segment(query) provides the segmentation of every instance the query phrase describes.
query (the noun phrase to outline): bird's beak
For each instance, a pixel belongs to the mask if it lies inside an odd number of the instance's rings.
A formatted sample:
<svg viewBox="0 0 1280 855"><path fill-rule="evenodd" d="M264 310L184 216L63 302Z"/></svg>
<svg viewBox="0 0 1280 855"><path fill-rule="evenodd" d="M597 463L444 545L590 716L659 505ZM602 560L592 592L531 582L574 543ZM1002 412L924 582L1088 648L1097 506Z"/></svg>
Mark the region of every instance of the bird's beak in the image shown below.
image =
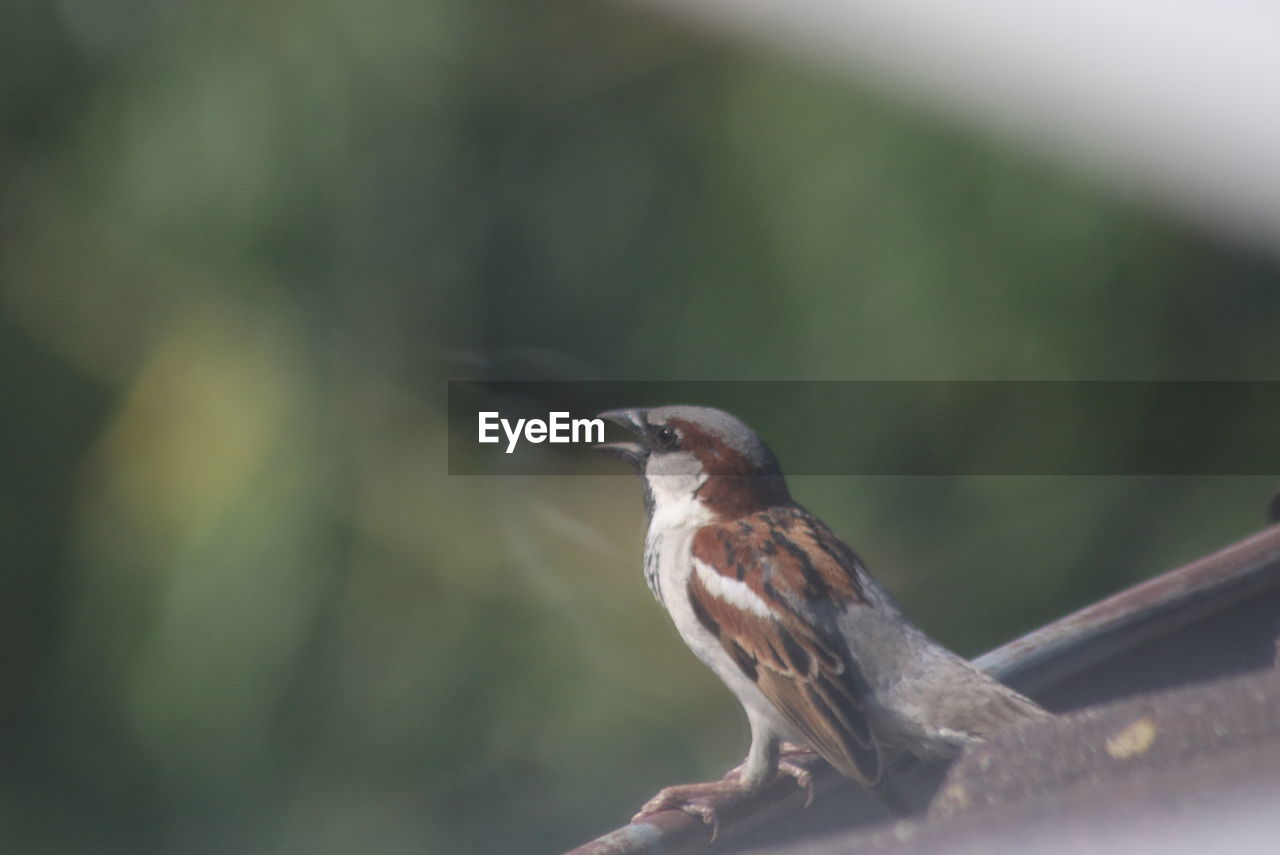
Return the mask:
<svg viewBox="0 0 1280 855"><path fill-rule="evenodd" d="M648 457L648 450L642 443L632 442L597 443L593 448L607 455L624 461L638 469L642 469ZM620 409L601 412L597 417L611 421L642 437L645 431L645 415L647 411L643 409Z"/></svg>

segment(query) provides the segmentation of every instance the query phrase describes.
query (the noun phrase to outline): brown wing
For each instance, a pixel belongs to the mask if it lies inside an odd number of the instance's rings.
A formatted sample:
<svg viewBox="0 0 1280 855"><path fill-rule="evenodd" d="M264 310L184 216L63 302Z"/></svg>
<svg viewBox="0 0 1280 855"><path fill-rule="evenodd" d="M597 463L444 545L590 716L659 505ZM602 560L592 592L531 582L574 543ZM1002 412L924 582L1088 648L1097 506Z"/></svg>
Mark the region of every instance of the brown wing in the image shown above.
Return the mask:
<svg viewBox="0 0 1280 855"><path fill-rule="evenodd" d="M807 623L792 607L783 593L814 603L827 601L836 606L861 601L851 552L818 522L801 510L788 508L765 511L738 521L705 527L695 536L692 556L706 568L690 575L688 595L700 622L716 636L744 673L755 682L781 715L806 737L814 749L842 773L878 793L887 787L883 766L861 703L863 682L841 639ZM750 607L752 595L768 606L768 616ZM724 580L700 575L709 571L720 575Z"/></svg>

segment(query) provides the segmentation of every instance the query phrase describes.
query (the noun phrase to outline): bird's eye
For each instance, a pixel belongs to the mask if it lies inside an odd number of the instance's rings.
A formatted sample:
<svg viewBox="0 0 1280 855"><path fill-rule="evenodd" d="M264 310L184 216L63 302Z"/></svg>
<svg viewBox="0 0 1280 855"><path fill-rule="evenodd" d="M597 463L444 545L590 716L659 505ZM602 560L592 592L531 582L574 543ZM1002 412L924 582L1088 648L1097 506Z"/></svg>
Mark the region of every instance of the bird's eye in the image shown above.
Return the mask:
<svg viewBox="0 0 1280 855"><path fill-rule="evenodd" d="M655 433L656 444L663 450L673 450L677 448L679 444L679 434L674 428L665 425L658 428Z"/></svg>

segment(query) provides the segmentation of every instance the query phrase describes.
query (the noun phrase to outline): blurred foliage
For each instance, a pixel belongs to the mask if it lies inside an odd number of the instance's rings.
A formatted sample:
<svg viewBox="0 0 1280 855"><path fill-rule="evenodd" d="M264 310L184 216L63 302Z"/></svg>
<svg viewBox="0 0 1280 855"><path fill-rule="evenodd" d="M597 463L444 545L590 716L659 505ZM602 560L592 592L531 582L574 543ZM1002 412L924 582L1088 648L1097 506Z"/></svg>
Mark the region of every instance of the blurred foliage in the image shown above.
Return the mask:
<svg viewBox="0 0 1280 855"><path fill-rule="evenodd" d="M838 379L1278 377L1280 278L1271 262L1157 219L1116 188L1097 188L781 61L734 50L610 4L564 0L240 2L236 0L0 0L0 374L6 454L0 493L5 595L0 601L0 849L13 853L554 852L616 825L661 784L719 774L745 751L745 727L733 701L681 646L640 581L641 508L631 479L446 477L444 379L451 377ZM803 478L794 491L852 540L931 632L971 654L1117 588L1237 538L1259 525L1268 479L998 478ZM800 416L774 447L805 441Z"/></svg>

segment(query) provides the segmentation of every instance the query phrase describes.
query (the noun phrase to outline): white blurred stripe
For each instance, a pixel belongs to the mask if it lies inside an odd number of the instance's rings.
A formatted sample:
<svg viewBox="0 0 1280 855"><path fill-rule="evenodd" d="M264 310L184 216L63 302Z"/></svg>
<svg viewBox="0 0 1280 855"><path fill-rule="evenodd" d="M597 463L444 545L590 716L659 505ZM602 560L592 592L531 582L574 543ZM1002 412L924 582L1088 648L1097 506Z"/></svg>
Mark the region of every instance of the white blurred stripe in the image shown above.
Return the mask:
<svg viewBox="0 0 1280 855"><path fill-rule="evenodd" d="M668 9L785 49L955 115L989 133L1017 137L1128 184L1198 220L1280 247L1280 2L1237 0L1206 2L1135 0L630 0L637 4Z"/></svg>

